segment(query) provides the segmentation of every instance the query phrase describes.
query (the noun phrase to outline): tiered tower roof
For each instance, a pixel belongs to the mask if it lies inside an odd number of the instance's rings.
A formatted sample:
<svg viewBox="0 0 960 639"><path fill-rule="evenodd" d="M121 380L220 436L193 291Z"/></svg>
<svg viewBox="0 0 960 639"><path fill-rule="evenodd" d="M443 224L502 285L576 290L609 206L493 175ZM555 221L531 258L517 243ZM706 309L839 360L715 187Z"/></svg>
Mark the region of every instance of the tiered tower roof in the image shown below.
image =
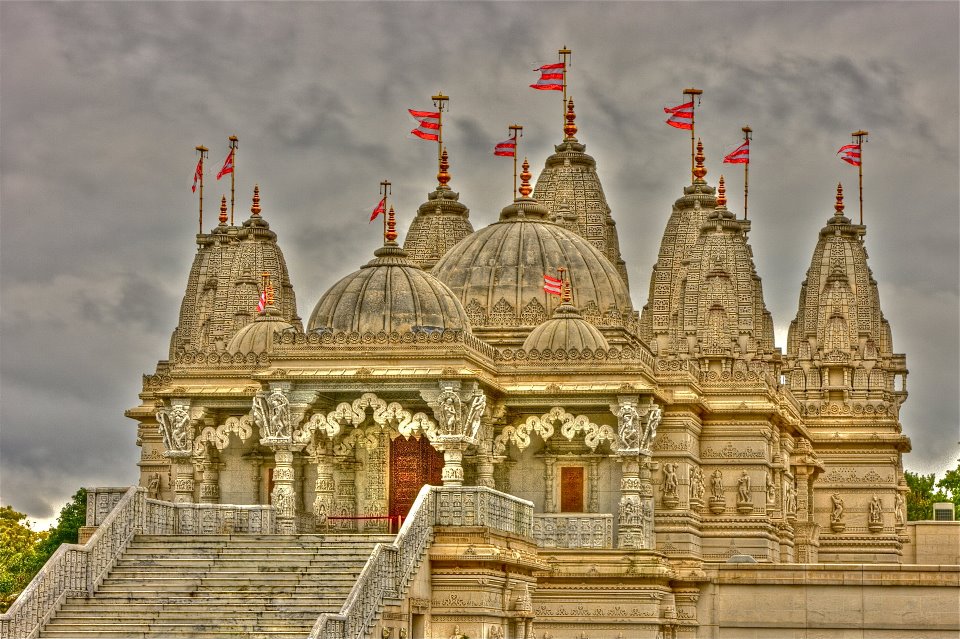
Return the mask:
<svg viewBox="0 0 960 639"><path fill-rule="evenodd" d="M596 160L585 152L586 146L578 141L575 135L577 130L573 100L568 99L564 140L555 147L555 153L547 158L544 168L537 181L533 196L536 200L546 207L554 221L584 238L602 253L616 269L624 284L629 284L625 263L621 256L617 231L596 168Z"/></svg>
<svg viewBox="0 0 960 639"><path fill-rule="evenodd" d="M893 395L901 402L906 396L905 383L906 369L905 356L893 353L890 326L881 311L877 284L867 263L867 253L863 239L867 230L864 225L854 224L844 214L842 186L838 185L834 214L820 231L810 267L802 284L797 316L791 323L788 335L786 372L791 390L798 398L814 400L855 396L889 399ZM894 379L901 375L900 384Z"/></svg>

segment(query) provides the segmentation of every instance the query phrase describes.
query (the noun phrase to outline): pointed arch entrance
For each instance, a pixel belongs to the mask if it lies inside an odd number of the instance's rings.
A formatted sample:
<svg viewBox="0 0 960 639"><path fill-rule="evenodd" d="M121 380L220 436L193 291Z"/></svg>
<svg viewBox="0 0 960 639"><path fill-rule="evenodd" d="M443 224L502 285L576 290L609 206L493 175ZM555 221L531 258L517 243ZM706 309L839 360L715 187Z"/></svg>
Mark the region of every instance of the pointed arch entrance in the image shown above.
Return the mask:
<svg viewBox="0 0 960 639"><path fill-rule="evenodd" d="M442 485L441 475L444 463L443 455L433 448L426 437L407 439L399 435L390 442L390 469L389 516L394 517L406 517L422 486L426 484L435 485Z"/></svg>

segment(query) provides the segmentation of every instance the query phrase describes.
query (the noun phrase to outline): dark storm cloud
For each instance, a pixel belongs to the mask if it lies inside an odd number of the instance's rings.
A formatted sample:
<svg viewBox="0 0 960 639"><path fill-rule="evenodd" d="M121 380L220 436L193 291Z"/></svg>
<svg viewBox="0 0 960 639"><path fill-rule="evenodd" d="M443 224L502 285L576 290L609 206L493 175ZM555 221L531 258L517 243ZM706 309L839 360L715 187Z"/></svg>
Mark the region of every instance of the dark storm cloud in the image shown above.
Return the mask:
<svg viewBox="0 0 960 639"><path fill-rule="evenodd" d="M71 3L0 3L0 347L0 499L39 517L51 514L79 485L129 484L136 476L135 424L121 413L136 403L141 375L166 355L195 246L196 200L189 191L196 143L210 146L204 226L209 227L228 184L213 179L232 133L238 134L237 217L248 216L253 183L261 185L265 217L279 234L304 318L330 284L366 261L378 242L378 225L366 222L381 178L390 178L402 227L435 184L436 147L412 138L406 108L427 108L438 89L452 96L445 134L454 181L476 229L493 221L511 196L511 163L490 153L514 121L525 126L521 149L537 173L560 136L561 112L558 95L525 88L564 43L574 50L571 84L582 140L595 158L617 223L636 307L642 306L669 209L687 181L689 137L664 125L662 107L678 103L686 85L706 90L697 116L712 184L724 172L735 211L741 206L742 170L719 162L748 122L755 130L751 179L751 242L780 345L797 310L799 291L819 229L830 215L837 181L843 180L850 215L856 215L856 171L834 157L856 127L872 131L866 150L867 248L897 352L906 352L911 373L902 421L915 446L906 466L930 472L949 464L957 456L958 302L958 5L951 3Z"/></svg>

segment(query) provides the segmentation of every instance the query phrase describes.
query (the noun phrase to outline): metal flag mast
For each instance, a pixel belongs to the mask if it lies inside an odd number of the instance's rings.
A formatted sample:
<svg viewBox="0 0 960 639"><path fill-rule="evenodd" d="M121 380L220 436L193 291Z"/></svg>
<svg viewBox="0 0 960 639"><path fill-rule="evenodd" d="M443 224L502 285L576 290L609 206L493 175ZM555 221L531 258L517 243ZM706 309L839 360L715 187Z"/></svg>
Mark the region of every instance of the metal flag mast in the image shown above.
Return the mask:
<svg viewBox="0 0 960 639"><path fill-rule="evenodd" d="M228 137L229 143L229 147L231 150L231 162L232 166L231 175L231 194L230 217L230 225L234 225L234 213L235 191L236 159L236 151L238 147L238 138L235 134Z"/></svg>
<svg viewBox="0 0 960 639"><path fill-rule="evenodd" d="M433 105L438 109L438 167L441 159L443 146L442 125L442 113L449 110L449 108L446 104L449 100L449 96L444 95L442 91L438 91L437 95L432 96Z"/></svg>
<svg viewBox="0 0 960 639"><path fill-rule="evenodd" d="M202 234L203 195L203 162L204 158L208 157L208 148L202 145L195 146L196 151L200 154L199 165L199 233Z"/></svg>
<svg viewBox="0 0 960 639"><path fill-rule="evenodd" d="M866 139L868 132L864 130L858 130L850 134L855 138L859 148L860 156L858 164L859 182L859 193L860 215L860 224L863 225L863 143Z"/></svg>
<svg viewBox="0 0 960 639"><path fill-rule="evenodd" d="M383 209L383 226L384 238L386 238L387 232L387 212L388 208L387 199L392 192L391 187L391 182L385 179L381 181L379 193L382 195Z"/></svg>
<svg viewBox="0 0 960 639"><path fill-rule="evenodd" d="M749 154L747 160L744 164L745 170L744 193L744 220L746 220L748 211L748 190L749 168ZM749 143L752 138L752 129L748 125L741 128L743 130L745 143L749 145Z"/></svg>
<svg viewBox="0 0 960 639"><path fill-rule="evenodd" d="M517 198L517 158L519 150L519 139L522 135L523 126L517 124L513 124L508 127L510 138L514 141L513 166L513 197Z"/></svg>
<svg viewBox="0 0 960 639"><path fill-rule="evenodd" d="M696 101L698 104L703 91L695 88L688 88L683 91L683 96L690 96L691 110L691 171L692 177L695 167L695 162L694 158L695 154L695 111L694 96L696 96Z"/></svg>
<svg viewBox="0 0 960 639"><path fill-rule="evenodd" d="M567 71L570 61L572 61L572 51L564 45L564 47L558 50L558 57L560 62L563 63L562 101L562 122L564 126L566 124L567 82Z"/></svg>

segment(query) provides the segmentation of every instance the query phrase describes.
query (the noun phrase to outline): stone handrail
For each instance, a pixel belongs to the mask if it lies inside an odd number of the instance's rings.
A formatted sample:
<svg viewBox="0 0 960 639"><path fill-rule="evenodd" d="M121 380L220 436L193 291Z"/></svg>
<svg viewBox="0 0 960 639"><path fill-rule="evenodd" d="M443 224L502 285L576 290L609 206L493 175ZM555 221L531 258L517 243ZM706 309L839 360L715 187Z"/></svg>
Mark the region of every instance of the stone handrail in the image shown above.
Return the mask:
<svg viewBox="0 0 960 639"><path fill-rule="evenodd" d="M427 485L422 488L394 542L390 544L377 544L343 606L338 614L323 613L309 634L309 639L361 639L387 598L401 598L432 539L434 526L484 526L499 531L530 537L533 520L533 503L485 487L473 486L458 486L436 487Z"/></svg>
<svg viewBox="0 0 960 639"><path fill-rule="evenodd" d="M608 549L613 548L613 514L579 513L545 513L534 515L532 536L540 547L553 548L569 548L580 549L585 548Z"/></svg>
<svg viewBox="0 0 960 639"><path fill-rule="evenodd" d="M93 593L136 533L142 531L145 489L134 486L129 488L85 545L62 544L16 600L7 613L0 615L0 639L31 639L37 635L44 624L69 595L85 596Z"/></svg>

